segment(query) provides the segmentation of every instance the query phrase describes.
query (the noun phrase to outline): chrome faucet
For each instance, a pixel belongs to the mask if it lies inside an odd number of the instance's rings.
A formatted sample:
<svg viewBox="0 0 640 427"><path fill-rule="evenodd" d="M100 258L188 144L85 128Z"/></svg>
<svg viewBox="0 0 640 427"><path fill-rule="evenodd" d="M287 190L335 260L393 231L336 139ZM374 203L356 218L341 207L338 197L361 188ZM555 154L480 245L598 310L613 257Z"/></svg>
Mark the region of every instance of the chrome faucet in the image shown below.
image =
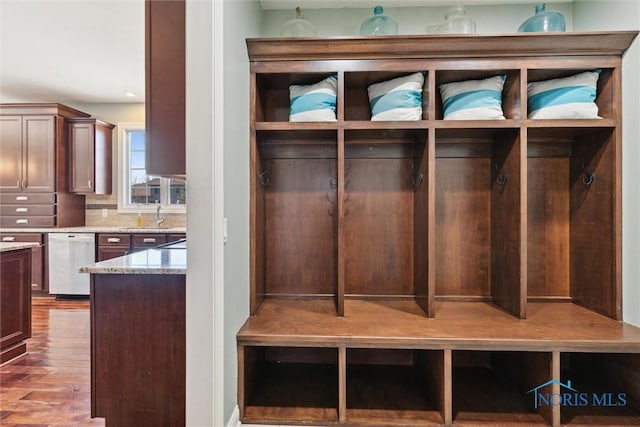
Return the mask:
<svg viewBox="0 0 640 427"><path fill-rule="evenodd" d="M156 210L156 226L158 229L165 220L165 217L160 214L161 207L158 203Z"/></svg>

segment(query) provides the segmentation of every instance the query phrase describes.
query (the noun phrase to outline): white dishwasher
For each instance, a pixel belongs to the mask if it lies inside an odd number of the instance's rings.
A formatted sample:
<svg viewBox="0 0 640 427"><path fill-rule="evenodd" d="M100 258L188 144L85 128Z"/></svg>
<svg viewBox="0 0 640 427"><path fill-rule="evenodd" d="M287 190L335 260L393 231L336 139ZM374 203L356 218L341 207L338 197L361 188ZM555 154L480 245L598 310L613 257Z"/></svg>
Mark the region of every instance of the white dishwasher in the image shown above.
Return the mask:
<svg viewBox="0 0 640 427"><path fill-rule="evenodd" d="M49 284L49 293L56 295L90 295L90 274L80 273L78 268L95 262L95 235L91 233L60 233L50 232L48 236Z"/></svg>

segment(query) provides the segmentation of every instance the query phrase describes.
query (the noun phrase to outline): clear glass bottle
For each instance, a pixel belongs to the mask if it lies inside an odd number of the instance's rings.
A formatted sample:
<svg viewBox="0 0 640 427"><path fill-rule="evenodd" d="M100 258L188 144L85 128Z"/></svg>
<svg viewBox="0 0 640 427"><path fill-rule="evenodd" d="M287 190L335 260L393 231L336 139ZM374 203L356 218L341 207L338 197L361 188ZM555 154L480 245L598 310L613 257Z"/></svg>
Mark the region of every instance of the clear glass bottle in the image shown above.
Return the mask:
<svg viewBox="0 0 640 427"><path fill-rule="evenodd" d="M303 18L302 10L299 6L295 8L296 14L296 18L288 21L282 25L280 32L281 37L312 37L317 35L317 31L314 25L308 21Z"/></svg>
<svg viewBox="0 0 640 427"><path fill-rule="evenodd" d="M472 34L476 33L476 25L474 20L466 16L466 11L462 5L454 5L449 8L445 14L445 20L444 24L426 26L426 33L445 34Z"/></svg>
<svg viewBox="0 0 640 427"><path fill-rule="evenodd" d="M398 34L398 23L392 18L390 16L384 15L382 6L376 6L374 9L374 16L367 19L361 24L359 34L362 35L393 35Z"/></svg>
<svg viewBox="0 0 640 427"><path fill-rule="evenodd" d="M557 31L561 32L565 31L565 18L562 13L555 11L545 11L545 3L540 3L535 5L535 14L522 23L518 29L518 32L552 32Z"/></svg>

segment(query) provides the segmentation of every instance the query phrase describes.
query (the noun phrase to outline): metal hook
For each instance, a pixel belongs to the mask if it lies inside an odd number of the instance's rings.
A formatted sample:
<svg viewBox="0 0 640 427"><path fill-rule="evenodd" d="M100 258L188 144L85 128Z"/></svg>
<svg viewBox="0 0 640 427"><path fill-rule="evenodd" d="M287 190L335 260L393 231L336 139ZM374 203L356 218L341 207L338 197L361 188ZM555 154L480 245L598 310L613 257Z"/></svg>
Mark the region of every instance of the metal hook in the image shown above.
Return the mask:
<svg viewBox="0 0 640 427"><path fill-rule="evenodd" d="M582 169L584 173L584 175L582 179L582 183L585 187L589 187L595 180L595 173L594 171L590 171L585 168L584 162L582 162Z"/></svg>
<svg viewBox="0 0 640 427"><path fill-rule="evenodd" d="M503 187L507 185L508 179L508 174L502 170L501 169L498 165L498 163L495 163L494 166L496 170L498 173L496 177L496 184Z"/></svg>
<svg viewBox="0 0 640 427"><path fill-rule="evenodd" d="M267 161L265 165L265 169L264 171L259 173L258 176L259 181L262 186L267 187L270 182L270 178L266 175L270 172L271 166L271 162Z"/></svg>
<svg viewBox="0 0 640 427"><path fill-rule="evenodd" d="M421 186L424 180L424 175L415 168L415 165L412 161L411 165L412 175L413 173L412 180L414 190Z"/></svg>

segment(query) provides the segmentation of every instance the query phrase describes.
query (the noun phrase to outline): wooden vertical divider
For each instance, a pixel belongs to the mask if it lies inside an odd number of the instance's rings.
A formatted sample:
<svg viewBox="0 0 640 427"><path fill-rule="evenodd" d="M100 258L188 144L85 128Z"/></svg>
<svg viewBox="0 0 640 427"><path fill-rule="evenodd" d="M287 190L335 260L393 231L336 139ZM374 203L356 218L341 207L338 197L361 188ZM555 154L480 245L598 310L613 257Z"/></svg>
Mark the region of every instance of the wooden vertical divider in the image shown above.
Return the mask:
<svg viewBox="0 0 640 427"><path fill-rule="evenodd" d="M561 377L560 352L554 351L552 354L552 358L551 365L552 373L551 378L560 381ZM561 423L561 408L557 405L551 405L551 425L554 427L560 427ZM557 382L552 384L552 394L556 395L560 393L560 386Z"/></svg>
<svg viewBox="0 0 640 427"><path fill-rule="evenodd" d="M344 168L345 158L345 145L344 130L339 128L338 132L337 169L337 227L337 272L338 276L337 285L337 316L344 316L345 285L346 275L346 263L344 227L345 203L345 172Z"/></svg>
<svg viewBox="0 0 640 427"><path fill-rule="evenodd" d="M429 168L429 137L428 132L424 133L418 133L426 139L416 141L415 146L414 161L414 175L418 172L419 176L414 176L413 180L419 179L419 181L414 181L414 242L413 246L414 250L414 265L413 284L415 299L418 304L424 311L429 316L432 309L430 298L432 294L429 289L429 195L433 192L428 182Z"/></svg>
<svg viewBox="0 0 640 427"><path fill-rule="evenodd" d="M338 348L338 414L339 422L343 423L347 421L346 412L347 407L346 396L346 390L347 374L346 370L347 368L346 347L342 346Z"/></svg>

